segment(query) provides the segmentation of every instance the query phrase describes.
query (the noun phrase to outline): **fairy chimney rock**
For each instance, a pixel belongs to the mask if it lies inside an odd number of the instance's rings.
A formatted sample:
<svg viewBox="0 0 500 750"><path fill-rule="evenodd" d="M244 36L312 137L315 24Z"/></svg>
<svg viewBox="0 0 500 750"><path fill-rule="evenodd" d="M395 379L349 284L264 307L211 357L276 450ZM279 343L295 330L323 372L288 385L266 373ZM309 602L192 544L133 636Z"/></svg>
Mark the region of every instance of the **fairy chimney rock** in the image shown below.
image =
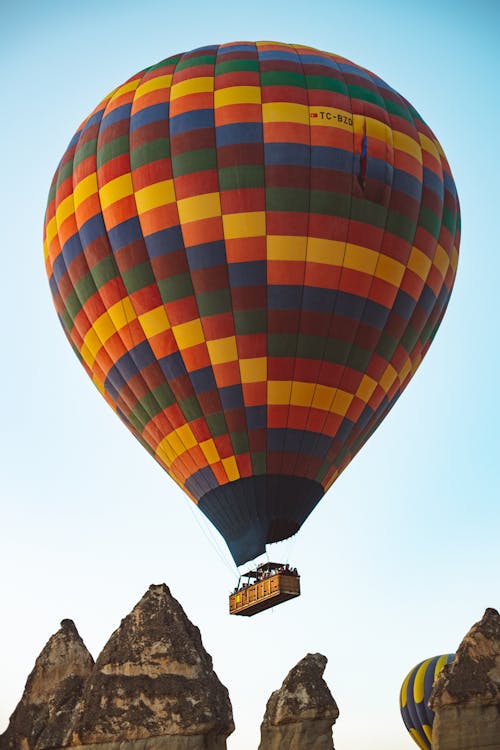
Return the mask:
<svg viewBox="0 0 500 750"><path fill-rule="evenodd" d="M333 750L332 727L339 714L337 705L323 677L327 661L326 657L320 654L307 654L288 674L279 690L273 692L268 701L261 728L261 738L259 750Z"/></svg>
<svg viewBox="0 0 500 750"><path fill-rule="evenodd" d="M430 706L435 713L433 728L433 750L500 750L500 615L495 609L487 608L482 619L471 628L460 645L452 662L444 667L435 683L430 700Z"/></svg>
<svg viewBox="0 0 500 750"><path fill-rule="evenodd" d="M94 666L94 661L84 644L73 622L68 619L61 621L61 627L49 640L37 659L33 670L28 678L22 698L11 717L7 730L0 737L0 750L42 750L69 745L72 729L82 710L84 688Z"/></svg>
<svg viewBox="0 0 500 750"><path fill-rule="evenodd" d="M199 629L192 624L166 585L152 585L136 606L112 635L98 658L85 690L83 711L75 727L73 744L117 743L162 736L191 737L193 742L181 746L198 747L196 737L210 738L213 747L226 748L226 738L234 729L231 706L227 690L221 683L213 669L212 659L203 647Z"/></svg>

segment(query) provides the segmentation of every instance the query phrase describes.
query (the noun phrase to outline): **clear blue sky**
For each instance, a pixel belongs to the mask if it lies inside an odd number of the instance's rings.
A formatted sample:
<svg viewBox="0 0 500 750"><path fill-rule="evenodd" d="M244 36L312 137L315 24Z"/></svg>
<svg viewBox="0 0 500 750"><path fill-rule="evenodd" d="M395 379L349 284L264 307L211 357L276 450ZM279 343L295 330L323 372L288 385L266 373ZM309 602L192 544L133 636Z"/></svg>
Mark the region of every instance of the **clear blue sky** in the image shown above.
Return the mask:
<svg viewBox="0 0 500 750"><path fill-rule="evenodd" d="M402 726L397 703L400 684L409 668L427 656L452 651L487 606L500 607L500 514L498 468L499 277L498 196L500 99L498 95L500 7L495 1L368 2L254 0L248 5L226 2L88 1L84 3L4 1L0 13L0 57L2 61L2 295L2 405L0 505L0 732L5 728L39 652L62 618L71 617L94 656L151 583L166 582L200 630L219 677L230 690L237 728L229 743L230 750L256 750L266 700L292 666L308 651L325 653L329 660L325 676L341 709L334 735L338 750L400 750L414 746ZM53 309L43 265L42 226L46 197L53 171L77 125L106 93L137 71L175 52L237 39L269 39L307 44L343 55L377 73L412 102L440 139L450 161L461 201L463 230L458 277L445 320L422 367L388 418L326 496L286 552L302 572L303 597L252 619L228 617L226 598L235 578L226 552L222 561L183 495L125 429L93 387L66 343Z"/></svg>

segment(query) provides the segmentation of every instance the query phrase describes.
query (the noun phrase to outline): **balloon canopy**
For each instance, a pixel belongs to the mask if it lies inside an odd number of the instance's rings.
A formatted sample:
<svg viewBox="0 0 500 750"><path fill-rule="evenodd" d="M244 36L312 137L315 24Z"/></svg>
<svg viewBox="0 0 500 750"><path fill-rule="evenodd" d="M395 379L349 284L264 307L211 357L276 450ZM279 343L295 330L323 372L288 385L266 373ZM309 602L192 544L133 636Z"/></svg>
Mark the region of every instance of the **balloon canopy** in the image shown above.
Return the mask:
<svg viewBox="0 0 500 750"><path fill-rule="evenodd" d="M138 73L106 97L82 124L71 141L54 176L45 217L44 244L46 267L57 312L71 345L91 379L133 434L222 533L238 565L264 552L266 543L282 540L295 533L324 494L388 413L420 364L444 315L455 277L459 242L459 203L449 166L437 139L413 107L381 79L344 58L307 47L266 42L212 45L174 56Z"/></svg>

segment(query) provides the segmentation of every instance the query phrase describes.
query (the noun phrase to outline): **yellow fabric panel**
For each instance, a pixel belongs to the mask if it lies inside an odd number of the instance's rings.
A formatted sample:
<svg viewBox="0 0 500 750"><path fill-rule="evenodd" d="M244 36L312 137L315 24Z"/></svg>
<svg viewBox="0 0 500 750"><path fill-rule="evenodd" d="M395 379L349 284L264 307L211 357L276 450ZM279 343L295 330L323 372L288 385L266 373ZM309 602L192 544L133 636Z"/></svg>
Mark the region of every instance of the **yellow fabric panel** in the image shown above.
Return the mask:
<svg viewBox="0 0 500 750"><path fill-rule="evenodd" d="M386 393L388 392L393 383L397 376L397 372L392 365L388 364L380 380L380 385Z"/></svg>
<svg viewBox="0 0 500 750"><path fill-rule="evenodd" d="M412 673L413 672L409 672L406 677L401 688L400 695L400 704L401 708L402 708L406 707L407 703L407 688L410 677Z"/></svg>
<svg viewBox="0 0 500 750"><path fill-rule="evenodd" d="M424 724L423 723L422 728L429 742L432 743L432 728L428 724Z"/></svg>
<svg viewBox="0 0 500 750"><path fill-rule="evenodd" d="M306 382L292 381L291 398L290 402L294 405L308 407L311 403L314 392L315 384Z"/></svg>
<svg viewBox="0 0 500 750"><path fill-rule="evenodd" d="M310 120L309 113L309 109L307 105L285 102L271 102L262 104L262 115L263 123L288 122L309 125Z"/></svg>
<svg viewBox="0 0 500 750"><path fill-rule="evenodd" d="M434 673L433 680L434 682L437 678L442 669L448 662L448 654L440 656L436 663Z"/></svg>
<svg viewBox="0 0 500 750"><path fill-rule="evenodd" d="M214 440L210 438L210 439L204 441L199 444L201 449L207 460L208 464L213 464L221 460L216 446Z"/></svg>
<svg viewBox="0 0 500 750"><path fill-rule="evenodd" d="M409 731L410 735L416 743L421 750L427 750L426 744L424 744L424 741L420 736L416 729L411 728Z"/></svg>
<svg viewBox="0 0 500 750"><path fill-rule="evenodd" d="M267 248L267 260L304 261L306 257L307 245L307 238L303 236L286 236L270 235L266 238Z"/></svg>
<svg viewBox="0 0 500 750"><path fill-rule="evenodd" d="M85 336L84 343L89 349L95 355L101 347L116 331L116 329L109 315L106 310L94 323Z"/></svg>
<svg viewBox="0 0 500 750"><path fill-rule="evenodd" d="M186 423L174 431L176 435L182 443L185 449L189 449L193 447L198 443L188 423Z"/></svg>
<svg viewBox="0 0 500 750"><path fill-rule="evenodd" d="M324 485L323 484L325 492L329 489L338 477L340 473L338 469L337 469Z"/></svg>
<svg viewBox="0 0 500 750"><path fill-rule="evenodd" d="M175 195L173 179L157 182L135 192L135 199L137 207L139 213L143 213L147 211L163 205L169 204L175 202Z"/></svg>
<svg viewBox="0 0 500 750"><path fill-rule="evenodd" d="M424 698L424 679L427 668L431 661L431 659L426 659L421 665L417 671L414 681L413 690L413 695L415 703L421 703Z"/></svg>
<svg viewBox="0 0 500 750"><path fill-rule="evenodd" d="M171 462L198 443L193 433L191 429L187 423L165 436L158 446L157 451L163 450Z"/></svg>
<svg viewBox="0 0 500 750"><path fill-rule="evenodd" d="M264 211L257 211L253 212L246 212L231 214L224 214L222 218L223 220L224 236L226 240L248 237L261 236L265 235L266 231L266 215Z"/></svg>
<svg viewBox="0 0 500 750"><path fill-rule="evenodd" d="M99 190L100 201L103 211L111 205L124 198L133 194L133 188L131 174L129 173L125 173L103 185Z"/></svg>
<svg viewBox="0 0 500 750"><path fill-rule="evenodd" d="M170 325L164 306L161 305L139 316L139 320L146 337L150 338L157 334L169 329Z"/></svg>
<svg viewBox="0 0 500 750"><path fill-rule="evenodd" d="M458 264L458 251L456 246L453 246L453 247L450 260L451 267L454 273L456 273Z"/></svg>
<svg viewBox="0 0 500 750"><path fill-rule="evenodd" d="M376 267L375 276L399 288L405 271L405 266L401 263L381 253L380 253Z"/></svg>
<svg viewBox="0 0 500 750"><path fill-rule="evenodd" d="M140 78L134 78L134 80L129 81L124 84L113 91L109 98L109 102L110 101L130 92L134 91L137 89L140 82Z"/></svg>
<svg viewBox="0 0 500 750"><path fill-rule="evenodd" d="M439 161L439 152L434 141L427 136L423 133L419 132L419 139L421 148L429 153Z"/></svg>
<svg viewBox="0 0 500 750"><path fill-rule="evenodd" d="M84 359L90 368L92 366L95 360L95 356L102 346L102 342L95 329L96 328L90 328L84 338L82 346L82 354L85 349L85 354Z"/></svg>
<svg viewBox="0 0 500 750"><path fill-rule="evenodd" d="M83 339L82 350L82 356L87 365L92 368L97 354L102 347L111 336L125 326L136 317L129 298L126 298L116 303L107 311L102 314L93 324Z"/></svg>
<svg viewBox="0 0 500 750"><path fill-rule="evenodd" d="M267 388L267 401L269 405L280 405L289 404L291 391L292 381L268 381Z"/></svg>
<svg viewBox="0 0 500 750"><path fill-rule="evenodd" d="M348 131L353 131L353 117L352 113L342 109L318 106L309 106L310 118L310 124L312 127L317 126L328 126L337 128Z"/></svg>
<svg viewBox="0 0 500 750"><path fill-rule="evenodd" d="M64 200L60 202L56 210L56 218L57 226L61 226L66 219L74 213L74 201L73 192L64 199Z"/></svg>
<svg viewBox="0 0 500 750"><path fill-rule="evenodd" d="M343 261L346 245L343 241L314 238L309 238L308 242L307 257L308 262L323 263L323 264L341 266Z"/></svg>
<svg viewBox="0 0 500 750"><path fill-rule="evenodd" d="M134 97L134 101L145 95L157 90L165 88L166 90L170 87L173 75L170 74L158 76L147 81L139 86L137 90L136 96Z"/></svg>
<svg viewBox="0 0 500 750"><path fill-rule="evenodd" d="M125 297L113 305L108 311L108 313L111 318L116 329L118 330L124 327L128 323L136 319L136 314L131 301L129 297Z"/></svg>
<svg viewBox="0 0 500 750"><path fill-rule="evenodd" d="M377 383L374 379L364 374L355 395L367 404L371 397L376 387Z"/></svg>
<svg viewBox="0 0 500 750"><path fill-rule="evenodd" d="M173 333L180 351L199 344L205 341L204 335L200 319L198 318L172 327Z"/></svg>
<svg viewBox="0 0 500 750"><path fill-rule="evenodd" d="M444 279L450 263L449 257L446 252L440 244L437 244L435 255L433 260L433 264L439 271Z"/></svg>
<svg viewBox="0 0 500 750"><path fill-rule="evenodd" d="M47 248L47 253L48 255L50 245L53 240L57 235L57 222L55 216L47 224L46 234Z"/></svg>
<svg viewBox="0 0 500 750"><path fill-rule="evenodd" d="M407 153L412 156L422 165L422 156L420 144L416 142L413 138L397 130L393 130L393 142L394 148Z"/></svg>
<svg viewBox="0 0 500 750"><path fill-rule="evenodd" d="M187 95L199 93L210 92L214 91L214 78L211 76L207 77L200 77L188 79L174 84L171 89L170 101L172 101Z"/></svg>
<svg viewBox="0 0 500 750"><path fill-rule="evenodd" d="M331 412L344 416L347 412L351 404L353 399L353 395L347 392L337 388L331 409Z"/></svg>
<svg viewBox="0 0 500 750"><path fill-rule="evenodd" d="M211 362L214 365L237 360L238 356L235 336L231 336L223 338L207 341L207 346Z"/></svg>
<svg viewBox="0 0 500 750"><path fill-rule="evenodd" d="M374 275L379 253L370 249L357 245L347 244L343 265L348 268L363 272L369 275Z"/></svg>
<svg viewBox="0 0 500 750"><path fill-rule="evenodd" d="M379 120L367 116L365 120L366 124L366 132L367 136L374 137L392 146L392 129L385 123Z"/></svg>
<svg viewBox="0 0 500 750"><path fill-rule="evenodd" d="M93 172L81 180L74 188L74 196L75 206L77 207L89 197L96 194L98 191L97 174Z"/></svg>
<svg viewBox="0 0 500 750"><path fill-rule="evenodd" d="M158 457L163 461L167 468L169 468L173 462L175 460L176 456L175 452L169 443L168 437L165 437L157 447L155 452Z"/></svg>
<svg viewBox="0 0 500 750"><path fill-rule="evenodd" d="M258 357L254 358L240 359L239 363L241 379L242 383L262 382L267 380L267 357Z"/></svg>
<svg viewBox="0 0 500 750"><path fill-rule="evenodd" d="M317 384L312 401L311 406L315 408L324 410L325 411L330 411L330 408L335 390L335 388L321 384Z"/></svg>
<svg viewBox="0 0 500 750"><path fill-rule="evenodd" d="M181 199L177 202L179 216L181 223L185 223L215 217L221 215L220 196L219 192L215 192Z"/></svg>
<svg viewBox="0 0 500 750"><path fill-rule="evenodd" d="M353 114L353 121L354 133L359 135L364 133L366 128L366 117L363 115Z"/></svg>
<svg viewBox="0 0 500 750"><path fill-rule="evenodd" d="M240 478L240 474L237 465L235 457L233 456L226 458L222 459L222 464L226 472L229 481L233 481Z"/></svg>
<svg viewBox="0 0 500 750"><path fill-rule="evenodd" d="M214 91L214 104L215 108L236 104L261 104L261 90L259 86L233 86Z"/></svg>
<svg viewBox="0 0 500 750"><path fill-rule="evenodd" d="M431 265L431 259L416 247L412 247L412 248L408 262L408 268L420 277L424 282L427 278Z"/></svg>
<svg viewBox="0 0 500 750"><path fill-rule="evenodd" d="M400 382L403 382L406 378L410 372L412 368L411 359L407 358L398 375Z"/></svg>

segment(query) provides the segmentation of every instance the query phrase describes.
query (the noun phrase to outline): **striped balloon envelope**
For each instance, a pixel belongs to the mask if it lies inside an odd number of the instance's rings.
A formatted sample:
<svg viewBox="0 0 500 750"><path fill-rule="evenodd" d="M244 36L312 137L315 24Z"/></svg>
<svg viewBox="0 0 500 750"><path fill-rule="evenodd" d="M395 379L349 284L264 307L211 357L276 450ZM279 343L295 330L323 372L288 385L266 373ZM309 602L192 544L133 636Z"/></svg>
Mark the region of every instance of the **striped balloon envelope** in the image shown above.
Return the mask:
<svg viewBox="0 0 500 750"><path fill-rule="evenodd" d="M400 693L400 709L405 726L420 749L425 750L432 748L432 728L434 717L434 713L428 705L434 683L443 667L454 659L455 654L447 654L428 659L420 663L412 669L404 680Z"/></svg>
<svg viewBox="0 0 500 750"><path fill-rule="evenodd" d="M296 45L241 42L210 46L170 57L138 73L108 95L79 127L58 166L49 195L44 234L46 267L57 312L70 344L95 384L129 429L221 532L237 564L257 557L267 544L293 535L325 493L387 414L421 363L445 312L455 278L459 240L459 206L453 178L440 144L413 106L377 76L339 56Z"/></svg>

